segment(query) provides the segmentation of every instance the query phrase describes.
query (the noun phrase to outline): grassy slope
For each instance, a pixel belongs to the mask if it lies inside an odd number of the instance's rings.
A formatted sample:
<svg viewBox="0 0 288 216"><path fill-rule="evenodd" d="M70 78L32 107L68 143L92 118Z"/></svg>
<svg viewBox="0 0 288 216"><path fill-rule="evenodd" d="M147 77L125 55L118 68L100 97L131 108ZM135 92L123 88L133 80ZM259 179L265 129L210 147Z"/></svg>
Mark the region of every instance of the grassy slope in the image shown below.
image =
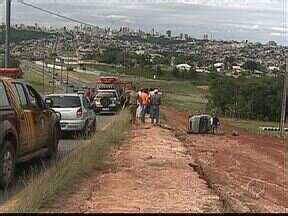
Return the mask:
<svg viewBox="0 0 288 216"><path fill-rule="evenodd" d="M225 119L228 123L235 127L246 130L253 132L258 132L260 131L260 127L279 127L279 123L273 122L256 121L250 120L243 120L229 119Z"/></svg>
<svg viewBox="0 0 288 216"><path fill-rule="evenodd" d="M140 87L155 88L159 88L164 93L163 96L164 105L171 106L175 107L176 109L183 110L193 113L200 113L205 111L207 102L206 96L207 92L198 88L195 85L188 81L170 81L156 80L142 79L137 81L138 85L136 85Z"/></svg>
<svg viewBox="0 0 288 216"><path fill-rule="evenodd" d="M11 205L8 203L2 211L7 212L36 212L46 203L56 197L58 193L68 188L80 178L89 176L90 173L102 167L105 155L113 145L118 143L123 136L123 132L129 128L129 115L127 111L122 111L120 114L106 130L98 132L96 134L91 141L86 142L62 160L54 162L56 163L48 168L44 168L45 170L39 176L35 176L31 178L24 189L17 195Z"/></svg>
<svg viewBox="0 0 288 216"><path fill-rule="evenodd" d="M44 90L43 92L43 79L42 75L36 72L32 69L26 69L24 73L24 77L25 81L29 82L35 89L41 93L48 93L52 91L52 84L49 84L49 82L50 78L46 75L44 81L45 92ZM56 87L54 88L57 90L60 88Z"/></svg>
<svg viewBox="0 0 288 216"><path fill-rule="evenodd" d="M43 38L48 38L52 36L53 34L48 33L44 32L38 32L26 30L17 30L13 28L11 28L11 42L20 42L24 40L38 39ZM2 32L0 32L0 43L4 43L5 39L5 30L2 34Z"/></svg>

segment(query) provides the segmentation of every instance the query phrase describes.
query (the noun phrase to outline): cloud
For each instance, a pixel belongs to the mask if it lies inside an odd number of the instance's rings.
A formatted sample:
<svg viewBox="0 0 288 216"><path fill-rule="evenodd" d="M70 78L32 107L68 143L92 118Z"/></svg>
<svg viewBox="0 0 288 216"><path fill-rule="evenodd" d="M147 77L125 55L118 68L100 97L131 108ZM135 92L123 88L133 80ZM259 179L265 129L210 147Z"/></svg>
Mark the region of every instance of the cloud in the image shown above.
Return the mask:
<svg viewBox="0 0 288 216"><path fill-rule="evenodd" d="M282 36L282 34L278 32L275 32L271 33L271 36Z"/></svg>
<svg viewBox="0 0 288 216"><path fill-rule="evenodd" d="M288 28L280 27L272 27L273 32L274 31L281 32L288 32Z"/></svg>

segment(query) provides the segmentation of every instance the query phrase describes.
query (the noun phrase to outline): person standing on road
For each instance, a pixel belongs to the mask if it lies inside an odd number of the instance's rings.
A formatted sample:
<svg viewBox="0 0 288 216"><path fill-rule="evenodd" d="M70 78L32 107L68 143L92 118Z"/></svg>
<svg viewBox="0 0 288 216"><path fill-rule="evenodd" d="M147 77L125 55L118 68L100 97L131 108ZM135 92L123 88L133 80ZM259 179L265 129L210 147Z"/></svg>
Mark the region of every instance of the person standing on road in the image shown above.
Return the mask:
<svg viewBox="0 0 288 216"><path fill-rule="evenodd" d="M142 105L141 100L141 94L143 89L142 89L138 91L137 96L138 96L137 99L138 97L137 104L136 117L137 119L141 119L141 114L142 110L141 103Z"/></svg>
<svg viewBox="0 0 288 216"><path fill-rule="evenodd" d="M91 100L92 92L90 88L87 88L84 94L84 96L89 103L90 104L91 104Z"/></svg>
<svg viewBox="0 0 288 216"><path fill-rule="evenodd" d="M220 126L220 122L218 116L215 114L212 118L212 126L213 134L215 134L215 132L218 133L218 127Z"/></svg>
<svg viewBox="0 0 288 216"><path fill-rule="evenodd" d="M129 107L130 115L130 120L132 124L135 124L136 122L136 117L137 105L138 95L136 91L135 92L135 88L134 86L130 92L128 92L127 99L127 103Z"/></svg>
<svg viewBox="0 0 288 216"><path fill-rule="evenodd" d="M161 94L160 96L159 91L160 90L156 89L155 88L154 93L151 97L150 101L151 109L151 124L155 125L154 124L154 120L156 120L156 125L160 124L159 123L160 113L161 97Z"/></svg>
<svg viewBox="0 0 288 216"><path fill-rule="evenodd" d="M90 106L93 110L96 115L96 104L94 100L96 96L96 92L94 88L91 90L90 99Z"/></svg>
<svg viewBox="0 0 288 216"><path fill-rule="evenodd" d="M142 123L145 123L145 116L147 111L147 107L149 103L149 96L148 91L149 90L145 89L141 92L140 100L141 108L141 119Z"/></svg>

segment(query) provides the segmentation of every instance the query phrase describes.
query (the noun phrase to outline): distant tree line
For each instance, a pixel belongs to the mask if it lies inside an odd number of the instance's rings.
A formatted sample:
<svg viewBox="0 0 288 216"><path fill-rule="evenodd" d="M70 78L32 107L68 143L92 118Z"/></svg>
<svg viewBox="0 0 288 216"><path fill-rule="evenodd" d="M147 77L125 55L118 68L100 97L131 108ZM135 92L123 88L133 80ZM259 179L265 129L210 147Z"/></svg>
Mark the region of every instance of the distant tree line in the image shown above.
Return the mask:
<svg viewBox="0 0 288 216"><path fill-rule="evenodd" d="M283 77L279 78L270 78L250 79L243 77L237 79L225 77L217 78L211 81L209 89L208 104L208 109L226 116L240 118L269 121L279 121L281 113L281 106L283 82Z"/></svg>
<svg viewBox="0 0 288 216"><path fill-rule="evenodd" d="M21 42L21 41L34 39L47 38L51 37L53 34L48 33L44 32L31 31L25 30L19 30L12 28L11 29L10 34L10 38L11 42ZM5 42L5 32L6 32L4 27L2 26L0 26L0 44Z"/></svg>

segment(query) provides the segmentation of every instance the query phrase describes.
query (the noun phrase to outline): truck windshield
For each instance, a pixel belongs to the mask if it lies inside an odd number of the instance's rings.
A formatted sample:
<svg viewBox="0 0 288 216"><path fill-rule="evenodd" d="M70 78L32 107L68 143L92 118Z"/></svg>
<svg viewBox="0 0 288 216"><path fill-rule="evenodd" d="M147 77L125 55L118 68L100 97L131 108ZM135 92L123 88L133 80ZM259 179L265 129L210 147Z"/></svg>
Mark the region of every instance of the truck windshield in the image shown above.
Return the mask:
<svg viewBox="0 0 288 216"><path fill-rule="evenodd" d="M53 96L51 97L47 97L52 99L53 103L52 107L55 108L68 108L81 107L81 104L80 97L74 96Z"/></svg>

